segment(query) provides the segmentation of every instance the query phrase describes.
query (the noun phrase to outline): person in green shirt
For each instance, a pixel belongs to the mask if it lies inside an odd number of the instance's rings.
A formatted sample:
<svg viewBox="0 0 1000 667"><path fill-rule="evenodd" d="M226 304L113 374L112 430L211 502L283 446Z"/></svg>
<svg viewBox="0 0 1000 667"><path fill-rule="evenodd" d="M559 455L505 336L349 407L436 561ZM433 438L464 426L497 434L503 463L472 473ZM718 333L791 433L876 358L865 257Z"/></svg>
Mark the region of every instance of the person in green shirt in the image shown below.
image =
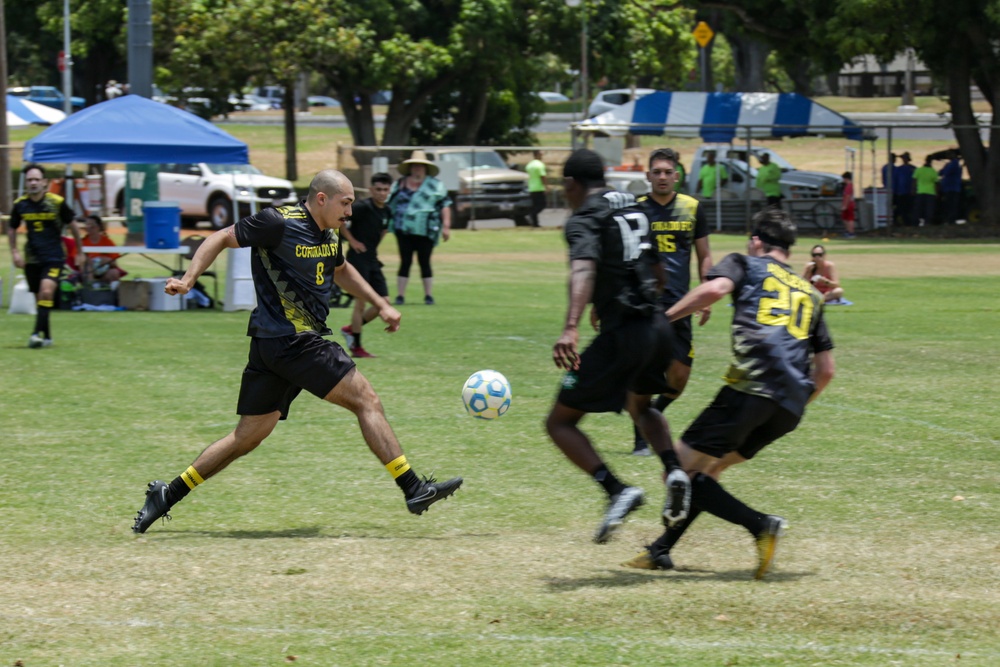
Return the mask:
<svg viewBox="0 0 1000 667"><path fill-rule="evenodd" d="M770 159L770 154L766 152L759 156L760 166L757 171L756 186L766 197L768 206L781 207L781 202L783 198L781 191L780 182L782 173L780 167L776 164L772 163Z"/></svg>
<svg viewBox="0 0 1000 667"><path fill-rule="evenodd" d="M547 201L546 168L545 164L542 160L542 151L536 149L533 153L534 159L526 165L525 170L529 177L528 188L532 203L531 216L532 227L540 227L538 214L546 208Z"/></svg>
<svg viewBox="0 0 1000 667"><path fill-rule="evenodd" d="M939 174L931 165L932 161L928 155L923 166L914 171L913 179L916 197L914 218L918 221L919 226L932 223L934 218Z"/></svg>
<svg viewBox="0 0 1000 667"><path fill-rule="evenodd" d="M728 172L725 166L716 163L716 156L715 151L710 151L705 153L706 159L706 164L702 166L699 172L699 179L695 190L704 198L711 198L715 195L717 177L720 187L724 187L728 181ZM715 174L718 169L718 176Z"/></svg>

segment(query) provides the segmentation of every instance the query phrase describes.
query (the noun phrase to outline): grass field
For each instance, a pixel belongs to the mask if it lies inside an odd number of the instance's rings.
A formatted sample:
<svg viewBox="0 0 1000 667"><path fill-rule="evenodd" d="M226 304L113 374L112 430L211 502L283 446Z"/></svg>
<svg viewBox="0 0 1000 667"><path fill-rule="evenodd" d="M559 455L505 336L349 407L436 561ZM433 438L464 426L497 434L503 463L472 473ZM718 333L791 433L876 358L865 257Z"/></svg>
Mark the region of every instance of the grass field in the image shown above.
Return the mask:
<svg viewBox="0 0 1000 667"><path fill-rule="evenodd" d="M606 546L589 541L605 506L598 486L562 459L541 426L560 378L549 357L564 315L566 264L558 231L507 230L459 232L436 253L438 307L404 306L402 331L390 336L369 326L364 345L380 358L360 361L418 473L466 477L463 489L419 518L409 515L393 482L365 446L350 414L303 394L269 440L173 508L173 520L136 537L129 530L148 480L176 477L207 444L232 429L240 372L246 360L246 313L54 313L55 348L27 350L32 317L0 314L0 386L5 404L0 451L0 665L405 665L824 665L1000 665L997 397L1000 393L997 296L1000 244L830 243L854 306L829 309L839 374L796 431L723 479L729 489L758 509L787 516L792 527L765 582L752 581L755 553L745 531L706 515L674 549L676 572L638 572L618 565L659 534L659 462L629 456L631 429L622 415L595 415L583 422L612 468L627 481L645 487L651 498ZM695 333L698 357L687 392L667 413L677 435L717 391L728 357L729 309L720 303L708 325ZM515 399L508 415L493 424L464 415L459 393L465 377L480 368L497 368L511 380ZM743 238L712 236L715 258L742 247ZM390 238L383 247L387 275L393 276L396 249ZM792 260L800 268L811 240L803 240ZM334 310L330 324L346 323L348 311Z"/></svg>

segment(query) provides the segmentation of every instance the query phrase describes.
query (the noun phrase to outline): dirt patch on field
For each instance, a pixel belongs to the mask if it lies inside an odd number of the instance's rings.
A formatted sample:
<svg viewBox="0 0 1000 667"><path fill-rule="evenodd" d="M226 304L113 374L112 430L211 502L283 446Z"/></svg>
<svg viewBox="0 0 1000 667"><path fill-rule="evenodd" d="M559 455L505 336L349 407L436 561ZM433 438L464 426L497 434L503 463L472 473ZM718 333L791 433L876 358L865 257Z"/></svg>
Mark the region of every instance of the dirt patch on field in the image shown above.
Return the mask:
<svg viewBox="0 0 1000 667"><path fill-rule="evenodd" d="M995 254L906 253L866 254L854 255L847 253L831 256L837 267L842 279L847 281L860 278L943 276L1000 276L1000 248ZM800 272L806 261L795 262L793 259L792 265Z"/></svg>
<svg viewBox="0 0 1000 667"><path fill-rule="evenodd" d="M994 252L974 253L955 253L897 252L852 254L850 250L878 250L879 246L858 244L840 253L830 253L844 281L867 278L942 276L1000 276L1000 246L996 246ZM520 263L529 258L525 253L473 253L449 254L445 261L449 264L481 264L485 262L506 263ZM551 262L565 264L567 260L564 252L530 253L530 262L547 263ZM790 262L796 272L801 272L806 262L807 249L797 249ZM717 261L724 256L725 252L713 252Z"/></svg>

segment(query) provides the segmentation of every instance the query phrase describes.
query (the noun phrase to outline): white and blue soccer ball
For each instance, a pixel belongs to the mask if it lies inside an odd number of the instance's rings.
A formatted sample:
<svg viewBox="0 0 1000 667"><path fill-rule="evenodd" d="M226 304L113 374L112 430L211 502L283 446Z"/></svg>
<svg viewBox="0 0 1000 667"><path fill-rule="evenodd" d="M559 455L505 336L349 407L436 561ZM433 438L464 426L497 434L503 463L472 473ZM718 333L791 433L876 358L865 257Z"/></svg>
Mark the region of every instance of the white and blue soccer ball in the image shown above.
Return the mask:
<svg viewBox="0 0 1000 667"><path fill-rule="evenodd" d="M475 418L490 420L496 419L504 415L510 407L512 396L511 387L504 375L494 370L481 370L471 375L464 385L462 395L467 412Z"/></svg>

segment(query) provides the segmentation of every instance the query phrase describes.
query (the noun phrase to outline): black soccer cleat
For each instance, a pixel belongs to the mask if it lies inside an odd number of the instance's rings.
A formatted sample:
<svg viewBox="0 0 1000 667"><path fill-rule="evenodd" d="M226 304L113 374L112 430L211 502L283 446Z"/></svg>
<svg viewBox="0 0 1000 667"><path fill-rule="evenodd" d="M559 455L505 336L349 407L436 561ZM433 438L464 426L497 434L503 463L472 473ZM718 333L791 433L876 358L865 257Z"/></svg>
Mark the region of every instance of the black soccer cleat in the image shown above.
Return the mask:
<svg viewBox="0 0 1000 667"><path fill-rule="evenodd" d="M627 487L610 499L605 515L594 536L594 542L600 544L606 543L611 536L621 525L628 514L642 506L644 499L644 493L642 489L637 487Z"/></svg>
<svg viewBox="0 0 1000 667"><path fill-rule="evenodd" d="M164 482L156 480L149 483L146 493L146 499L144 505L138 512L132 529L134 533L139 534L145 533L148 528L158 519L163 518L170 521L169 509L171 505L167 497L168 485Z"/></svg>
<svg viewBox="0 0 1000 667"><path fill-rule="evenodd" d="M412 514L420 515L434 503L450 496L463 484L463 478L458 477L439 483L432 477L425 477L417 493L406 499L407 508Z"/></svg>

